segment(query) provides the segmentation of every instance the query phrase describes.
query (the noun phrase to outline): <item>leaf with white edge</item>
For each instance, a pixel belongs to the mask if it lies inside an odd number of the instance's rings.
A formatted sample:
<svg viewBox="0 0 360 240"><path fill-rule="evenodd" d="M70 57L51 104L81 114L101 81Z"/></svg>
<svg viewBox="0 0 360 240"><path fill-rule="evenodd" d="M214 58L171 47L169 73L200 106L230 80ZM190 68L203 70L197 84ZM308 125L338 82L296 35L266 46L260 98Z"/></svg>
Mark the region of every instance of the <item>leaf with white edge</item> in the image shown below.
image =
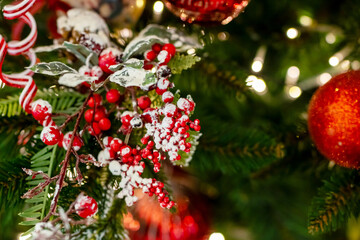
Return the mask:
<svg viewBox="0 0 360 240"><path fill-rule="evenodd" d="M42 46L34 48L35 53L49 52L57 50L63 50L67 49L62 45L57 44L53 45L47 46Z"/></svg>
<svg viewBox="0 0 360 240"><path fill-rule="evenodd" d="M142 84L141 89L146 90L148 90L150 86L154 85L157 81L157 79L154 73L150 72L147 72L145 78L144 82Z"/></svg>
<svg viewBox="0 0 360 240"><path fill-rule="evenodd" d="M115 65L110 66L109 69L114 72L119 70L124 66L126 66L134 68L139 69L143 68L144 64L144 60L140 60L135 58L131 58L129 59L123 63L122 63Z"/></svg>
<svg viewBox="0 0 360 240"><path fill-rule="evenodd" d="M123 59L128 60L130 57L135 55L144 53L146 50L150 49L153 44L158 43L162 43L160 44L166 43L166 40L160 38L154 35L150 35L152 36L139 36L135 38L128 44L123 53Z"/></svg>
<svg viewBox="0 0 360 240"><path fill-rule="evenodd" d="M178 53L172 58L168 64L168 66L173 74L180 74L182 71L190 68L198 62L201 61L201 58L197 56L189 55L181 55Z"/></svg>
<svg viewBox="0 0 360 240"><path fill-rule="evenodd" d="M68 73L66 74L65 74L59 78L59 84L62 85L70 87L75 87L83 82L87 82L91 84L99 78L95 77L92 77L81 75L77 73Z"/></svg>
<svg viewBox="0 0 360 240"><path fill-rule="evenodd" d="M33 72L42 74L54 76L63 74L68 73L77 73L77 71L72 68L61 62L51 62L49 63L39 63L35 65L30 68Z"/></svg>
<svg viewBox="0 0 360 240"><path fill-rule="evenodd" d="M172 161L173 165L184 166L188 166L191 161L194 154L197 146L199 143L199 138L203 135L199 132L190 130L189 133L190 133L190 137L188 138L187 142L191 143L191 146L189 154L183 151L179 151L179 155L181 156L181 159L176 161Z"/></svg>
<svg viewBox="0 0 360 240"><path fill-rule="evenodd" d="M197 49L201 49L202 45L198 42L198 40L193 37L187 35L183 32L176 28L166 27L154 24L150 24L144 29L139 33L139 37L143 37L150 36L154 35L166 40L167 43L172 43L177 49L177 51L182 52L186 51L193 48Z"/></svg>
<svg viewBox="0 0 360 240"><path fill-rule="evenodd" d="M78 59L84 63L86 63L87 59L90 54L92 54L91 58L90 59L90 63L95 66L98 65L98 58L97 54L86 47L82 45L78 44L74 44L66 41L63 44L63 46L67 48L65 49L75 55Z"/></svg>
<svg viewBox="0 0 360 240"><path fill-rule="evenodd" d="M110 74L109 80L123 87L139 87L144 90L148 90L149 86L154 84L156 81L155 75L152 73L143 69L138 69L126 66L123 66L125 67L118 71L111 75Z"/></svg>

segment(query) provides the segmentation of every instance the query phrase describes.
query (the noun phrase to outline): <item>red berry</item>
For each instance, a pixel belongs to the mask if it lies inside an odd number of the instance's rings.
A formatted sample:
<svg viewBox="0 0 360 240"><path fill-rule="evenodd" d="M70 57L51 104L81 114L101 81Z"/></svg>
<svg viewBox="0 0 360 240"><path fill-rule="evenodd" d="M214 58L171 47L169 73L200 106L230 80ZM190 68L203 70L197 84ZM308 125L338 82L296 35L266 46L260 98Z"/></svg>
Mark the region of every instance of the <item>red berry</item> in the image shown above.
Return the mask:
<svg viewBox="0 0 360 240"><path fill-rule="evenodd" d="M156 53L159 53L162 49L162 45L158 43L156 43L152 46L152 50Z"/></svg>
<svg viewBox="0 0 360 240"><path fill-rule="evenodd" d="M144 58L145 56L145 60L150 61L150 62L154 60L155 60L156 56L157 58L157 53L151 50L146 52L145 51Z"/></svg>
<svg viewBox="0 0 360 240"><path fill-rule="evenodd" d="M163 50L158 54L157 59L158 60L160 64L166 64L171 60L172 56L168 51L164 50Z"/></svg>
<svg viewBox="0 0 360 240"><path fill-rule="evenodd" d="M107 117L104 111L100 110L97 110L95 113L94 117L94 121L98 122L102 119Z"/></svg>
<svg viewBox="0 0 360 240"><path fill-rule="evenodd" d="M157 87L156 89L156 93L159 95L161 95L167 91L167 89L161 89Z"/></svg>
<svg viewBox="0 0 360 240"><path fill-rule="evenodd" d="M93 119L93 115L94 111L93 109L89 109L85 112L84 117L86 121L86 122L90 123Z"/></svg>
<svg viewBox="0 0 360 240"><path fill-rule="evenodd" d="M151 104L151 101L149 97L147 96L142 96L137 99L137 103L140 108L141 109L143 110L149 108Z"/></svg>
<svg viewBox="0 0 360 240"><path fill-rule="evenodd" d="M63 138L62 144L65 150L69 150L67 149L69 148L72 136L72 132L69 132L65 134ZM75 136L74 139L72 146L75 151L81 150L80 149L83 144L83 143L80 137L79 136Z"/></svg>
<svg viewBox="0 0 360 240"><path fill-rule="evenodd" d="M108 48L101 52L99 59L99 65L101 69L105 72L109 74L113 73L114 72L109 69L110 66L118 64L121 56L121 52L118 49L114 48Z"/></svg>
<svg viewBox="0 0 360 240"><path fill-rule="evenodd" d="M55 127L51 126L49 127L44 127L42 131L40 136L42 141L47 145L54 145L58 143L60 139L60 131Z"/></svg>
<svg viewBox="0 0 360 240"><path fill-rule="evenodd" d="M143 69L148 70L150 70L155 66L147 61L145 61L144 64Z"/></svg>
<svg viewBox="0 0 360 240"><path fill-rule="evenodd" d="M107 92L106 97L107 101L110 103L115 103L120 99L120 95L121 96L119 91L115 89L111 89Z"/></svg>
<svg viewBox="0 0 360 240"><path fill-rule="evenodd" d="M78 215L83 218L86 218L91 217L97 213L98 207L97 202L92 198L88 196L83 196L78 199L75 205L75 210Z"/></svg>
<svg viewBox="0 0 360 240"><path fill-rule="evenodd" d="M101 129L99 125L99 123L95 122L92 123L92 128L95 135L99 135L101 133Z"/></svg>
<svg viewBox="0 0 360 240"><path fill-rule="evenodd" d="M123 142L122 140L118 138L114 138L111 142L110 144L110 148L115 152L116 152L120 151L122 144L123 146Z"/></svg>
<svg viewBox="0 0 360 240"><path fill-rule="evenodd" d="M93 96L89 99L88 104L89 107L93 108L95 107L95 103L97 107L98 106L101 105L101 101L102 101L101 95L97 94L93 94Z"/></svg>
<svg viewBox="0 0 360 240"><path fill-rule="evenodd" d="M52 111L52 107L49 102L39 99L31 104L31 109L33 117L37 120L40 121L44 120L51 115Z"/></svg>
<svg viewBox="0 0 360 240"><path fill-rule="evenodd" d="M105 147L110 147L110 145L112 141L114 138L110 136L105 136L107 137L104 137L102 141Z"/></svg>
<svg viewBox="0 0 360 240"><path fill-rule="evenodd" d="M165 103L171 103L174 99L174 95L169 91L167 91L163 93L162 96L162 101Z"/></svg>
<svg viewBox="0 0 360 240"><path fill-rule="evenodd" d="M111 127L111 121L107 118L102 118L99 122L99 126L101 130L106 131L110 129Z"/></svg>
<svg viewBox="0 0 360 240"><path fill-rule="evenodd" d="M123 157L127 158L131 156L131 149L130 147L125 145L126 146L122 146L120 150L120 155Z"/></svg>
<svg viewBox="0 0 360 240"><path fill-rule="evenodd" d="M201 128L200 125L195 125L193 129L196 131L200 131Z"/></svg>
<svg viewBox="0 0 360 240"><path fill-rule="evenodd" d="M175 55L176 51L176 49L174 45L169 43L170 44L165 44L162 48L162 50L164 50L168 52L172 57Z"/></svg>

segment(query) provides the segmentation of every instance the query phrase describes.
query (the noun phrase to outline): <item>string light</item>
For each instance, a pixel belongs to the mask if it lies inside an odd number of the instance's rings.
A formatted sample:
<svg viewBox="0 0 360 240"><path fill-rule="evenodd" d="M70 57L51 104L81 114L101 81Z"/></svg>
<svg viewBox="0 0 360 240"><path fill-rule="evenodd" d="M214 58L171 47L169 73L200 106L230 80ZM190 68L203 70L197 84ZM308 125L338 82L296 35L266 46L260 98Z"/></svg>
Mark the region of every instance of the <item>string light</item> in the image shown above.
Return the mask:
<svg viewBox="0 0 360 240"><path fill-rule="evenodd" d="M196 50L192 48L192 49L187 50L187 54L191 55L195 54Z"/></svg>
<svg viewBox="0 0 360 240"><path fill-rule="evenodd" d="M330 73L324 72L326 73L321 74L318 78L318 81L319 85L323 85L329 81L332 77Z"/></svg>
<svg viewBox="0 0 360 240"><path fill-rule="evenodd" d="M297 29L293 28L289 28L286 33L287 37L290 39L296 39L294 38L298 37L299 33Z"/></svg>
<svg viewBox="0 0 360 240"><path fill-rule="evenodd" d="M263 64L260 60L255 60L252 64L252 66L251 67L254 72L260 72L262 70Z"/></svg>
<svg viewBox="0 0 360 240"><path fill-rule="evenodd" d="M344 70L349 70L350 66L350 61L349 60L345 60L341 62L340 67Z"/></svg>
<svg viewBox="0 0 360 240"><path fill-rule="evenodd" d="M265 57L267 49L266 50L266 46L261 46L257 51L256 55L251 66L252 71L257 73L261 71L262 70Z"/></svg>
<svg viewBox="0 0 360 240"><path fill-rule="evenodd" d="M209 238L209 240L225 240L225 238L222 233L215 232L211 234Z"/></svg>
<svg viewBox="0 0 360 240"><path fill-rule="evenodd" d="M266 84L264 80L253 75L250 75L246 80L246 85L251 87L253 90L261 95L265 93L266 93L267 88Z"/></svg>
<svg viewBox="0 0 360 240"><path fill-rule="evenodd" d="M294 78L299 78L300 72L299 68L295 66L291 66L287 71L287 75L290 77L296 79Z"/></svg>
<svg viewBox="0 0 360 240"><path fill-rule="evenodd" d="M161 14L163 12L164 8L164 4L160 1L156 1L153 6L154 13L157 14Z"/></svg>
<svg viewBox="0 0 360 240"><path fill-rule="evenodd" d="M338 65L340 61L338 57L337 56L333 56L329 58L329 64L334 67Z"/></svg>
<svg viewBox="0 0 360 240"><path fill-rule="evenodd" d="M297 86L291 86L289 89L288 93L291 98L295 99L300 97L302 93L302 90Z"/></svg>
<svg viewBox="0 0 360 240"><path fill-rule="evenodd" d="M334 44L336 40L336 37L334 33L330 32L331 33L328 33L325 37L326 42L329 44Z"/></svg>
<svg viewBox="0 0 360 240"><path fill-rule="evenodd" d="M301 25L306 27L311 26L313 22L312 18L311 18L308 16L304 15L300 17L299 21Z"/></svg>
<svg viewBox="0 0 360 240"><path fill-rule="evenodd" d="M360 68L360 62L356 60L355 59L352 63L351 61L351 68L354 70L359 70Z"/></svg>

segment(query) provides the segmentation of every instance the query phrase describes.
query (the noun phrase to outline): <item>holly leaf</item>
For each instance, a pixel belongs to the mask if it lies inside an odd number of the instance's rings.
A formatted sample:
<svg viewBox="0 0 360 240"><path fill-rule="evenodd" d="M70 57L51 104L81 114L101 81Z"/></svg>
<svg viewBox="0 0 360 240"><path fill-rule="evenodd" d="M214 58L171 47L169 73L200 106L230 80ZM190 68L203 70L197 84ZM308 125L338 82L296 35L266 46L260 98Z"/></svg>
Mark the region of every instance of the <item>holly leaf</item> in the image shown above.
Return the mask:
<svg viewBox="0 0 360 240"><path fill-rule="evenodd" d="M118 65L113 65L109 67L110 70L115 72L116 71L120 70L122 67L126 66L138 69L143 68L144 64L144 62L145 61L134 58L131 58L129 59L123 63L117 64Z"/></svg>
<svg viewBox="0 0 360 240"><path fill-rule="evenodd" d="M110 81L115 83L123 87L139 87L144 90L146 90L152 85L156 83L156 78L154 74L141 68L142 69L133 68L128 66L124 66L122 69L112 74L109 78Z"/></svg>
<svg viewBox="0 0 360 240"><path fill-rule="evenodd" d="M74 69L61 62L54 61L56 62L44 63L39 63L35 65L30 68L33 72L47 75L54 76L63 74L68 73L76 73L78 72Z"/></svg>
<svg viewBox="0 0 360 240"><path fill-rule="evenodd" d="M164 39L163 43L164 42L169 43L175 44L174 45L177 49L177 51L182 52L186 51L193 48L197 49L202 48L202 46L198 41L196 38L187 35L183 32L176 28L168 27L166 27L154 24L150 24L144 29L139 33L139 37L154 36Z"/></svg>
<svg viewBox="0 0 360 240"><path fill-rule="evenodd" d="M127 60L128 59L132 56L144 53L146 50L151 49L151 46L156 43L161 43L162 45L165 41L162 39L154 35L148 36L140 36L139 34L139 36L133 39L127 46L124 50L123 55L123 59Z"/></svg>
<svg viewBox="0 0 360 240"><path fill-rule="evenodd" d="M70 87L75 87L80 84L84 82L87 82L91 84L98 79L97 77L93 77L81 75L78 73L67 73L65 74L59 78L59 84L62 85Z"/></svg>
<svg viewBox="0 0 360 240"><path fill-rule="evenodd" d="M191 152L187 153L183 151L179 151L179 155L181 156L181 159L176 161L172 161L173 165L184 166L188 166L195 152L196 148L199 143L199 138L203 135L199 132L190 130L189 133L190 133L190 137L188 138L187 142L191 143L192 147L191 145L190 151Z"/></svg>
<svg viewBox="0 0 360 240"><path fill-rule="evenodd" d="M98 65L98 58L97 54L86 47L80 44L75 44L65 41L63 44L63 45L66 49L68 51L75 55L78 59L84 63L86 63L88 57L90 57L90 63L95 66Z"/></svg>
<svg viewBox="0 0 360 240"><path fill-rule="evenodd" d="M178 52L171 60L168 64L168 66L173 74L179 74L184 70L191 68L194 65L201 60L201 58L197 56L189 55L180 55Z"/></svg>

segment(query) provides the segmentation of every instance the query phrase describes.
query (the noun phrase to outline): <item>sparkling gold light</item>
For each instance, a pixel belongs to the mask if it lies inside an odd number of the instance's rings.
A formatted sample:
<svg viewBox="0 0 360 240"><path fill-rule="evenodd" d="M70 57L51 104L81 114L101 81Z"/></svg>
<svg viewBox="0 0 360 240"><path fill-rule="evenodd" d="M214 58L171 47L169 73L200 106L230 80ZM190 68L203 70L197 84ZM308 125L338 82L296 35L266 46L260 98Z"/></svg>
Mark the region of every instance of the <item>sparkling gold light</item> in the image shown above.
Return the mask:
<svg viewBox="0 0 360 240"><path fill-rule="evenodd" d="M338 65L340 61L338 57L336 56L332 56L329 60L329 64L334 67Z"/></svg>
<svg viewBox="0 0 360 240"><path fill-rule="evenodd" d="M299 68L295 66L291 66L287 71L287 75L292 78L295 79L299 78L300 72Z"/></svg>
<svg viewBox="0 0 360 240"><path fill-rule="evenodd" d="M335 34L330 32L330 33L327 34L325 38L325 39L328 44L331 44L335 43L336 39L336 38Z"/></svg>
<svg viewBox="0 0 360 240"><path fill-rule="evenodd" d="M252 64L252 66L251 67L254 72L260 72L262 70L263 66L263 65L262 61L258 60L255 60Z"/></svg>
<svg viewBox="0 0 360 240"><path fill-rule="evenodd" d="M312 18L311 18L308 16L304 15L300 17L299 21L302 26L307 26L305 27L311 26L313 22Z"/></svg>
<svg viewBox="0 0 360 240"><path fill-rule="evenodd" d="M329 73L324 73L320 75L319 78L319 84L322 85L323 85L329 81L332 77Z"/></svg>

